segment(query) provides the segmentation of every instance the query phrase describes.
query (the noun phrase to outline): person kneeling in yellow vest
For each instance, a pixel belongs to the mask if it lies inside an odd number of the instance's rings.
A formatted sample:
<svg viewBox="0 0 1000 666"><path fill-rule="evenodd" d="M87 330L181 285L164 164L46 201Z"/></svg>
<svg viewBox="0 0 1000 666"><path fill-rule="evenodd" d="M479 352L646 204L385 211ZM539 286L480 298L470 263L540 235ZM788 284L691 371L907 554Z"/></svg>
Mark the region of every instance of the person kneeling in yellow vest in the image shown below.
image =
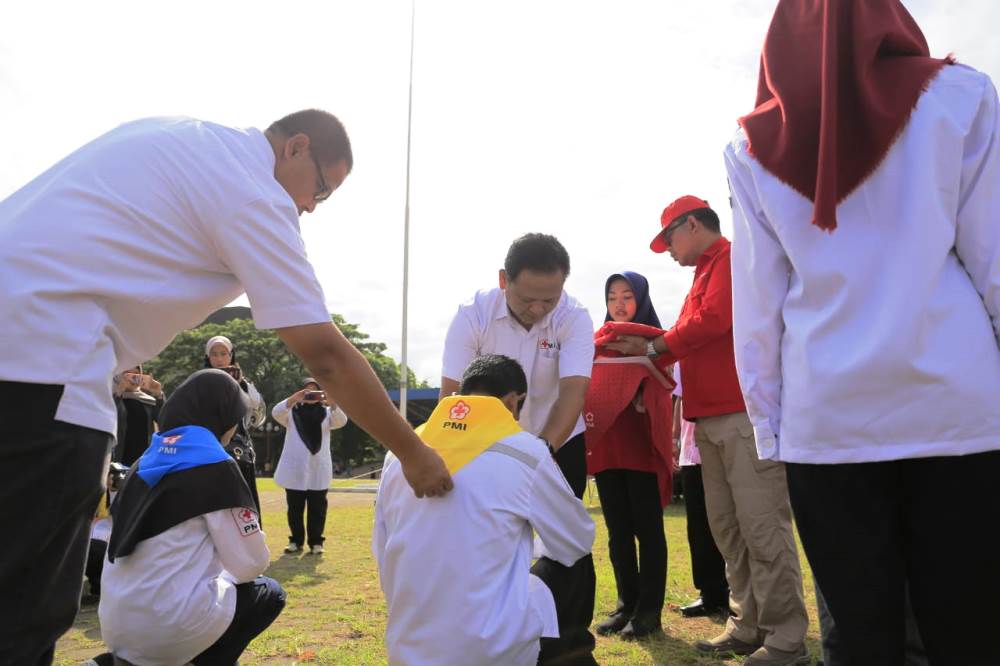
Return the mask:
<svg viewBox="0 0 1000 666"><path fill-rule="evenodd" d="M372 546L388 608L386 640L390 664L474 665L479 664L531 665L539 661L540 641L558 638L558 613L565 596L530 571L534 528L549 558L569 567L592 551L595 525L580 500L576 498L543 441L521 429L516 420L528 390L524 372L516 361L498 354L475 358L463 375L460 395L443 398L425 424L416 429L422 440L441 456L455 480L455 491L442 498L418 501L404 479L399 460L388 454L377 497ZM576 663L594 664L591 644L583 647Z"/></svg>

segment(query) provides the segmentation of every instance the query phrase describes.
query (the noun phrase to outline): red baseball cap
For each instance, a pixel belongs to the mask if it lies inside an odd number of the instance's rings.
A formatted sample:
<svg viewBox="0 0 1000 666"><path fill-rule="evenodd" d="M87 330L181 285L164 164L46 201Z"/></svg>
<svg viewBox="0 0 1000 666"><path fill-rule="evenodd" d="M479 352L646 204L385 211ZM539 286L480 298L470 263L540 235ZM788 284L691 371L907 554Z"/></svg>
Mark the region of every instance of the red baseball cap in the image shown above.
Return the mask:
<svg viewBox="0 0 1000 666"><path fill-rule="evenodd" d="M692 211L704 208L710 208L708 202L691 195L686 195L679 198L667 206L663 211L661 215L661 228L650 244L650 249L656 253L663 253L669 249L669 245L663 240L662 236L663 230L679 217Z"/></svg>

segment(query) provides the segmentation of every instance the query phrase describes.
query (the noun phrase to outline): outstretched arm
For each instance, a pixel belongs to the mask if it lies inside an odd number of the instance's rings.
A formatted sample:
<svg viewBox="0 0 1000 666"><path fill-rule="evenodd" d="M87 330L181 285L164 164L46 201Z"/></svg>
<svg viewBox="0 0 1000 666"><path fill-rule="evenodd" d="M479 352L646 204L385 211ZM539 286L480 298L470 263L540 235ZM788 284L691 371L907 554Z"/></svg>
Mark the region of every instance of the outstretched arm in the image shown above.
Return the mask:
<svg viewBox="0 0 1000 666"><path fill-rule="evenodd" d="M325 323L281 328L275 331L292 352L296 354L332 399L346 411L356 423L395 454L402 466L404 475L418 497L443 495L453 487L449 473L438 454L422 442L395 409L384 388L363 356L330 321Z"/></svg>

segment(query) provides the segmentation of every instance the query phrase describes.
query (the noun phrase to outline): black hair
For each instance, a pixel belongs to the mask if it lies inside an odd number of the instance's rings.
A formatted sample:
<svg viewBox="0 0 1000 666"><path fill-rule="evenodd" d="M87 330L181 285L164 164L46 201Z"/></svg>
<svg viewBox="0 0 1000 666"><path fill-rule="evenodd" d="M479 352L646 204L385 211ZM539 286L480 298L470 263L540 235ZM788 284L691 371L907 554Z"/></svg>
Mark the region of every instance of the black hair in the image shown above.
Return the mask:
<svg viewBox="0 0 1000 666"><path fill-rule="evenodd" d="M501 399L512 391L521 394L527 394L527 382L525 374L519 363L515 360L503 355L495 354L488 354L475 358L463 373L459 394L468 395L474 393L486 394Z"/></svg>
<svg viewBox="0 0 1000 666"><path fill-rule="evenodd" d="M504 267L507 279L513 282L523 270L529 270L540 273L548 274L561 272L565 278L570 272L570 261L568 253L562 244L552 235L536 233L530 233L517 238L511 245L505 258Z"/></svg>
<svg viewBox="0 0 1000 666"><path fill-rule="evenodd" d="M318 162L324 166L332 166L343 160L346 164L348 173L353 169L353 155L349 138L344 126L338 118L328 112L317 109L307 109L290 114L271 124L267 131L289 137L302 133L309 137L311 151Z"/></svg>
<svg viewBox="0 0 1000 666"><path fill-rule="evenodd" d="M687 212L676 219L686 219L689 215L693 216L708 230L719 234L721 231L720 221L718 216L712 208L700 208Z"/></svg>

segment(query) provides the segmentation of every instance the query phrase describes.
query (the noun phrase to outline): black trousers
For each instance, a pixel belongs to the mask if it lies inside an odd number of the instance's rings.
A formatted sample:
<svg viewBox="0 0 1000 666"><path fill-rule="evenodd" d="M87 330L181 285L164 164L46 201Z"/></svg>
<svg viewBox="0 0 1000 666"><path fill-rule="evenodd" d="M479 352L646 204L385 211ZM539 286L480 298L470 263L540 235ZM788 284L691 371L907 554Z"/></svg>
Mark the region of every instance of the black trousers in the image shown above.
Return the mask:
<svg viewBox="0 0 1000 666"><path fill-rule="evenodd" d="M690 550L693 581L706 605L728 608L729 588L725 573L725 562L714 540L708 520L702 476L701 465L681 466L682 481L687 527L687 536Z"/></svg>
<svg viewBox="0 0 1000 666"><path fill-rule="evenodd" d="M560 634L560 638L541 638L540 664L567 666L583 666L595 664L592 654L596 642L589 630L593 617L594 603L596 591L596 576L592 556L586 555L569 568L546 557L539 558L530 571L542 580L552 591L556 606ZM567 441L556 453L555 460L562 471L575 495L581 500L586 489L587 479L584 437L582 433Z"/></svg>
<svg viewBox="0 0 1000 666"><path fill-rule="evenodd" d="M286 602L286 593L278 582L268 577L260 576L252 581L236 585L237 597L234 616L228 628L214 644L194 658L191 663L197 666L227 665L236 663L250 642L269 627L282 611Z"/></svg>
<svg viewBox="0 0 1000 666"><path fill-rule="evenodd" d="M0 381L0 522L15 538L7 539L0 563L0 666L30 666L52 663L55 641L70 628L78 610L92 519L104 491L104 484L113 438L110 434L54 420L63 387Z"/></svg>
<svg viewBox="0 0 1000 666"><path fill-rule="evenodd" d="M619 469L598 472L595 477L609 537L608 545L618 593L618 609L627 615L659 622L664 602L668 556L659 486L656 473Z"/></svg>
<svg viewBox="0 0 1000 666"><path fill-rule="evenodd" d="M308 546L321 545L325 539L323 535L326 519L328 505L327 490L296 490L286 489L287 516L290 532L289 542L302 546L308 537ZM303 517L308 507L307 524L303 524Z"/></svg>
<svg viewBox="0 0 1000 666"><path fill-rule="evenodd" d="M103 570L103 565L107 549L107 542L102 540L90 539L85 569L85 574L88 581L91 594L99 596L100 594L101 578Z"/></svg>
<svg viewBox="0 0 1000 666"><path fill-rule="evenodd" d="M818 618L820 629L823 666L850 666L851 662L843 647L843 642L834 620L827 606L819 585L814 584ZM904 662L905 666L928 666L928 662L923 645L912 609L908 593L905 602L905 637Z"/></svg>
<svg viewBox="0 0 1000 666"><path fill-rule="evenodd" d="M924 458L874 463L821 465L786 464L791 502L805 551L839 633L846 656L852 666L896 666L904 663L906 586L929 663L935 666L984 666L998 663L996 651L988 647L993 630L996 599L1000 596L1000 577L995 576L996 552L993 527L1000 512L1000 497L995 484L1000 476L1000 451L965 456Z"/></svg>

